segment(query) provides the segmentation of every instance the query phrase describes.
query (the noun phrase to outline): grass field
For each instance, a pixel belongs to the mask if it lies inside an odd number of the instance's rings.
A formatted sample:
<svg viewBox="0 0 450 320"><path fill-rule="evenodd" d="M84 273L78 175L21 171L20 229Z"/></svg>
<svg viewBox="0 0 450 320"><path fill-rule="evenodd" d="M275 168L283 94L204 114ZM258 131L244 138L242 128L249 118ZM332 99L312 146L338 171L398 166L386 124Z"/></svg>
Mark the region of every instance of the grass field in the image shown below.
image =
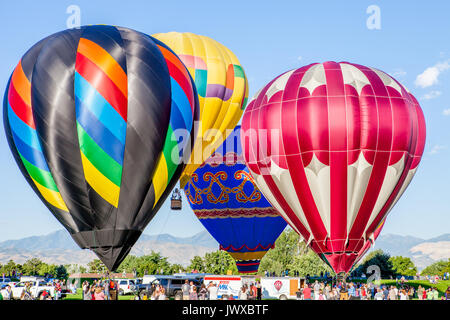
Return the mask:
<svg viewBox="0 0 450 320"><path fill-rule="evenodd" d="M82 294L81 289L78 289L76 294L69 294L62 300L82 300ZM133 300L134 296L135 295L125 295L123 296L119 295L119 300Z"/></svg>

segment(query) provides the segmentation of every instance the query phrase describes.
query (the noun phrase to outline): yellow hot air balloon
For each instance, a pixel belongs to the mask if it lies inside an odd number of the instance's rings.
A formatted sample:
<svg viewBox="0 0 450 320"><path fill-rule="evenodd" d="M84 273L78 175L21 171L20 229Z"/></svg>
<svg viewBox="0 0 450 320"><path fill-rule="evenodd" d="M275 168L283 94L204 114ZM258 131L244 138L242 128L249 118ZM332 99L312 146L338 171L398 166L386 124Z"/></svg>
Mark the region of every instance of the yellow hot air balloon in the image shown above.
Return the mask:
<svg viewBox="0 0 450 320"><path fill-rule="evenodd" d="M248 83L245 73L236 56L225 46L209 37L188 33L169 32L154 34L153 36L167 45L177 54L187 67L197 87L199 102L201 127L198 128L198 134L189 160L180 178L180 186L183 188L189 180L192 174L223 142L240 120L248 98Z"/></svg>

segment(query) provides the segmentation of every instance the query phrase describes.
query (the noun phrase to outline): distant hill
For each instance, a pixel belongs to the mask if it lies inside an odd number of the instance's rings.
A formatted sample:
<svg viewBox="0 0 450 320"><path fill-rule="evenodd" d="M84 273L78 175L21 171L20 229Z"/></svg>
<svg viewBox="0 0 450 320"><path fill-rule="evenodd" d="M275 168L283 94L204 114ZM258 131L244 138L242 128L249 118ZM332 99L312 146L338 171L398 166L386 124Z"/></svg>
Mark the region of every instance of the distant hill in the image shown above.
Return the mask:
<svg viewBox="0 0 450 320"><path fill-rule="evenodd" d="M36 257L48 263L65 264L86 264L97 256L90 251L79 249L66 230L59 230L43 236L33 236L15 240L9 240L0 242L0 263L4 263L11 259L18 263L22 263L31 258ZM131 254L139 256L150 253L152 250L160 253L164 256L172 263L178 263L184 265L188 265L191 259L196 255L203 256L205 253L214 251L220 248L218 244L206 230L193 236L184 238L180 237L176 237L168 234L154 235L142 234L140 238L131 250Z"/></svg>
<svg viewBox="0 0 450 320"><path fill-rule="evenodd" d="M380 235L371 250L381 249L393 256L401 256L410 257L418 268L420 270L437 261L450 258L450 232L449 234L445 234L429 239L425 239L409 236L403 236L391 234Z"/></svg>
<svg viewBox="0 0 450 320"><path fill-rule="evenodd" d="M0 264L12 259L18 263L22 263L35 256L48 263L65 264L86 264L96 257L91 251L79 249L66 230L60 230L43 236L34 236L16 240L9 240L0 242ZM140 238L131 251L131 254L138 256L148 254L153 250L168 258L169 262L187 266L192 258L196 255L202 256L206 253L214 251L220 248L218 244L206 230L190 237L177 237L168 234L154 235L142 234ZM429 239L423 239L411 236L404 236L392 234L381 235L376 241L374 246L371 250L381 249L393 256L401 255L411 258L420 270L438 260L450 258L450 233Z"/></svg>

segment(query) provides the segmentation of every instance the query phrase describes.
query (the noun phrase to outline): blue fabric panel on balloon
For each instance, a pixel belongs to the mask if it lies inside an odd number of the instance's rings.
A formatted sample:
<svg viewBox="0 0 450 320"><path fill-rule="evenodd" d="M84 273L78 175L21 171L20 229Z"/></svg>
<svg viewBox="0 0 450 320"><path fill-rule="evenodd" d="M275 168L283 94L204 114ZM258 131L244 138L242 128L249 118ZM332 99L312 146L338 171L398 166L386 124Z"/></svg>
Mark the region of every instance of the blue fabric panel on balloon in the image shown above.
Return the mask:
<svg viewBox="0 0 450 320"><path fill-rule="evenodd" d="M263 247L268 249L273 245L274 241L286 226L285 220L281 217L267 217L263 218L259 217L251 218L241 217L243 218L222 218L200 219L202 224L223 247L233 246L226 251L251 252L248 248L255 248L259 245L258 251L264 251ZM233 248L239 248L239 250L234 250Z"/></svg>
<svg viewBox="0 0 450 320"><path fill-rule="evenodd" d="M287 225L285 221L271 205L257 188L242 158L242 152L240 140L240 126L237 126L227 139L204 164L195 171L185 190L189 203L202 224L219 243L223 249L229 252L248 253L266 251L273 247L275 241ZM256 262L254 254L252 260L244 261L240 260L239 272L255 272L260 264Z"/></svg>

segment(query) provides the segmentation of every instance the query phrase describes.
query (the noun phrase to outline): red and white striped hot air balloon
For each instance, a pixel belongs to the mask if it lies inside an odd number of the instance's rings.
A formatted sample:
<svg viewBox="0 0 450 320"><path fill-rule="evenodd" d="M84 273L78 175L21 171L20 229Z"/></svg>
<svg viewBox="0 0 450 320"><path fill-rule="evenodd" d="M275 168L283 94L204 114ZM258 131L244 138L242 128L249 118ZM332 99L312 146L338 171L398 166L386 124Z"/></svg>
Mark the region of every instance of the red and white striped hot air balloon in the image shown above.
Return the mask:
<svg viewBox="0 0 450 320"><path fill-rule="evenodd" d="M417 170L425 144L425 122L423 113L416 99L399 82L380 70L346 62L327 62L312 64L280 75L265 86L248 105L243 117L241 138L245 160L259 188L295 231L303 236L314 251L338 273L348 273L354 264L368 249L380 231L386 216L405 190Z"/></svg>

